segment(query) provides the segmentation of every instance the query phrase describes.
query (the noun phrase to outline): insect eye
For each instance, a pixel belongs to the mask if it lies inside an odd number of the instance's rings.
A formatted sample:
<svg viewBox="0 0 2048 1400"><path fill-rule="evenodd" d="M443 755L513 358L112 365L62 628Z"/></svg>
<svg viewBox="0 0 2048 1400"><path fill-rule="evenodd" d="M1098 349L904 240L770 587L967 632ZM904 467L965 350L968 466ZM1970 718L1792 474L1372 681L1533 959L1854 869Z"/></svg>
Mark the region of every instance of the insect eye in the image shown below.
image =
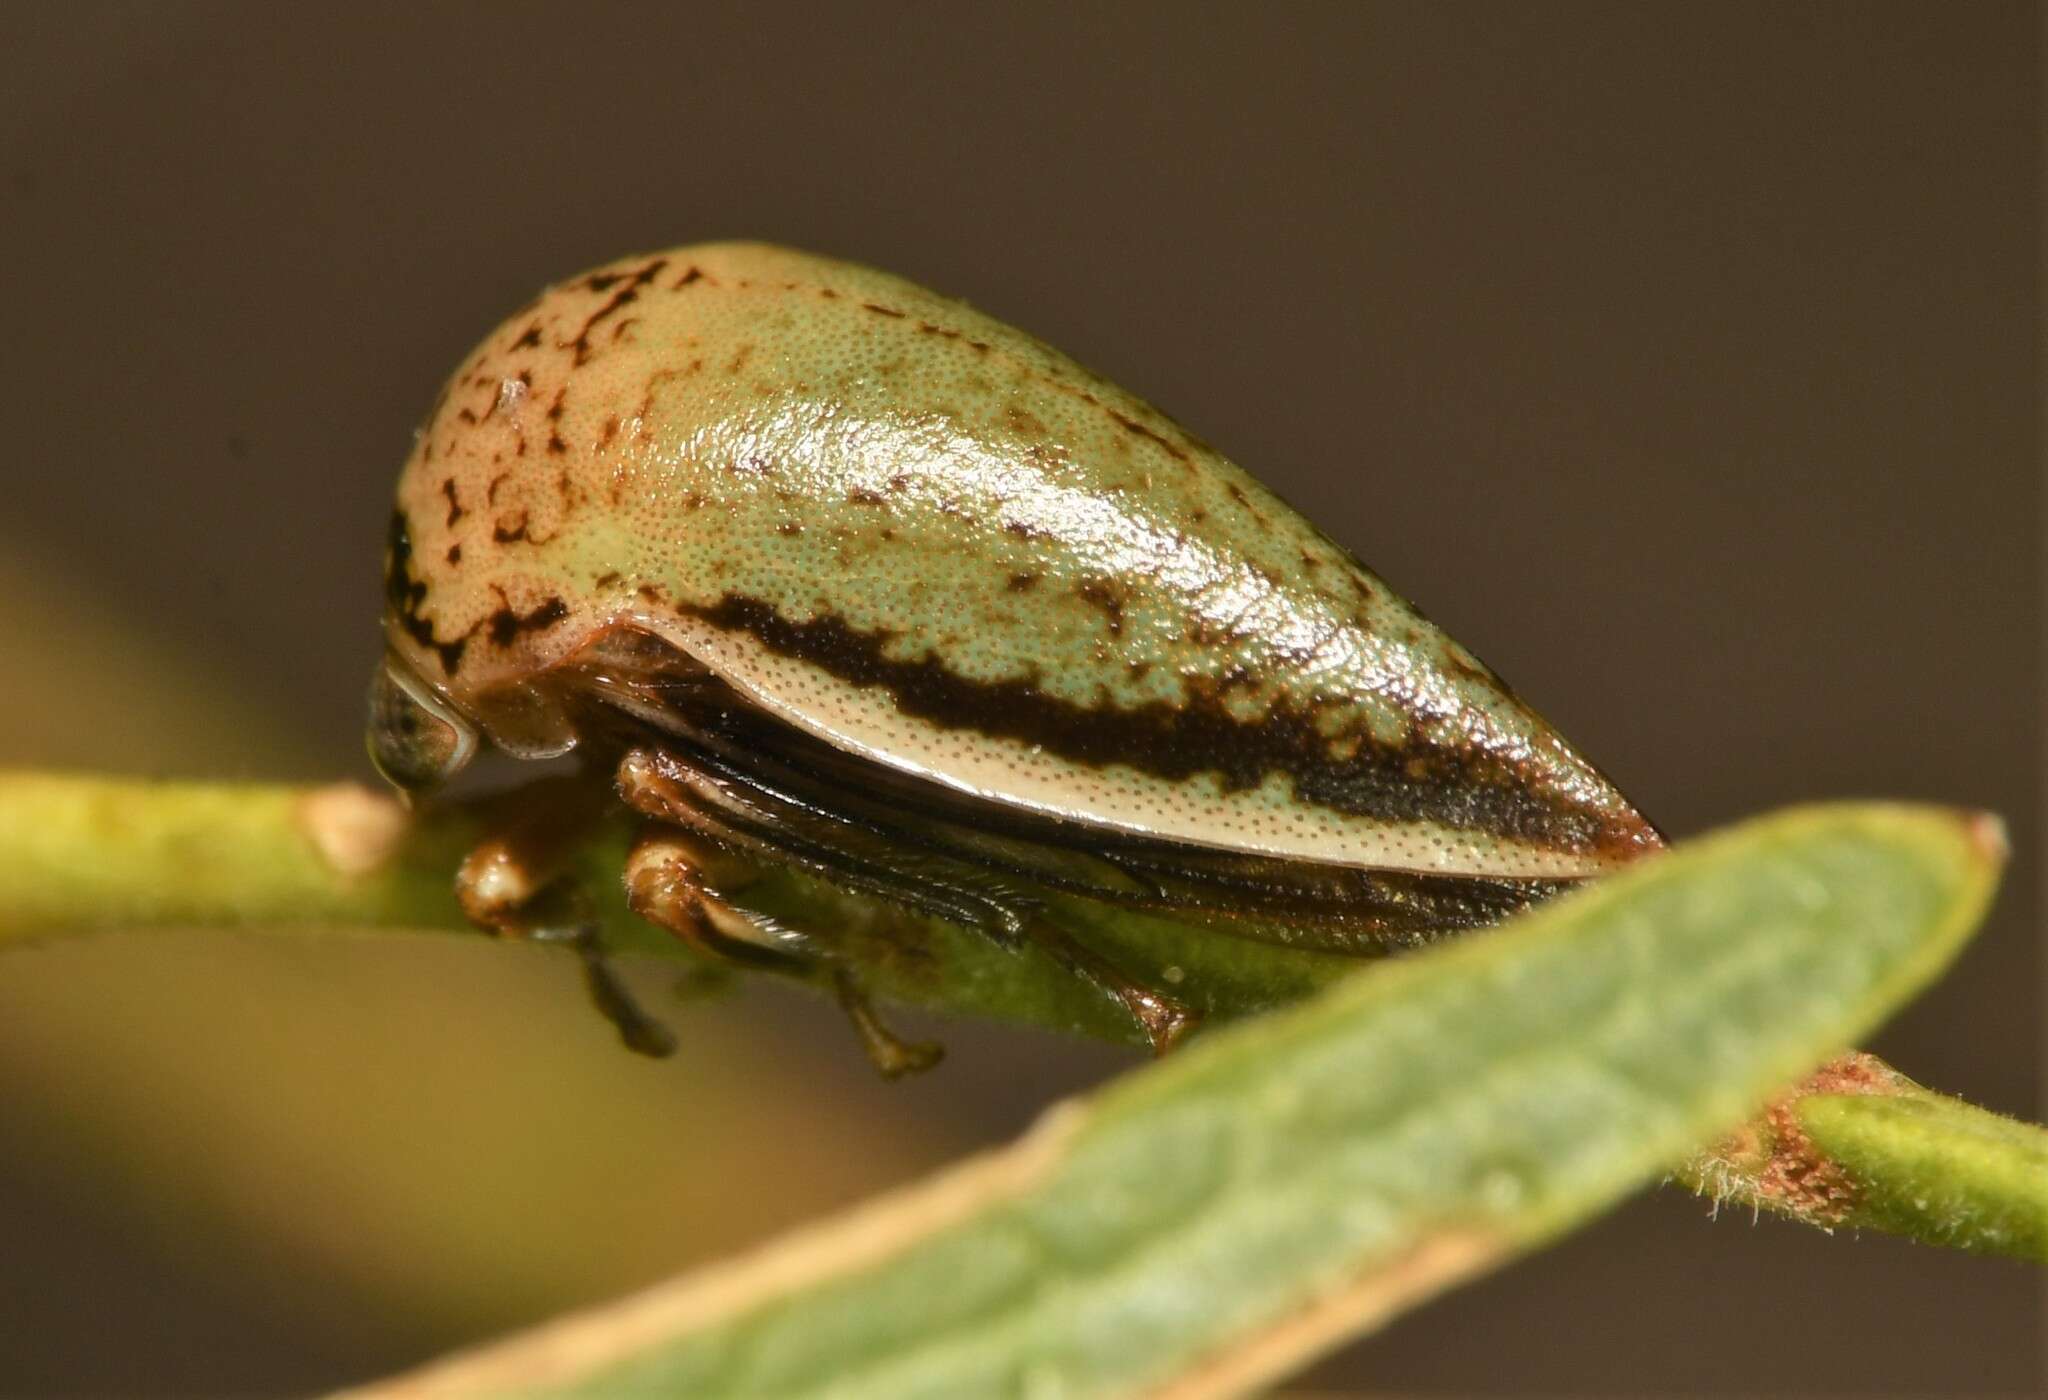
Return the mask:
<svg viewBox="0 0 2048 1400"><path fill-rule="evenodd" d="M388 658L379 668L370 688L367 742L371 759L382 776L408 798L427 792L453 776L471 760L478 746L477 732L469 723L438 699L399 662Z"/></svg>

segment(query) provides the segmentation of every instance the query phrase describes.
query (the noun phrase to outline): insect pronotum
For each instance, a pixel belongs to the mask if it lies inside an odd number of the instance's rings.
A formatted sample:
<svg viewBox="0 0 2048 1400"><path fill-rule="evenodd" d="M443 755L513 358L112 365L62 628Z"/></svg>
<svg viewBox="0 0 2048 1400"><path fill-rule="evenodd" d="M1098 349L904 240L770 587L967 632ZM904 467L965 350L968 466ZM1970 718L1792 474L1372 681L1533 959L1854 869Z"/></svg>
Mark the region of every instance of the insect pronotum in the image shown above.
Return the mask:
<svg viewBox="0 0 2048 1400"><path fill-rule="evenodd" d="M400 478L387 552L386 657L373 688L370 744L381 770L405 791L430 790L487 746L520 758L579 754L586 778L551 779L463 865L457 887L473 919L505 933L575 932L602 1003L635 1048L659 1052L665 1038L609 982L557 874L588 821L620 800L645 820L624 874L635 910L708 951L830 972L886 1071L927 1064L935 1051L894 1040L867 1009L830 928L785 928L733 903L750 870L796 862L858 897L939 915L1004 942L1037 941L1117 997L1161 1049L1190 1025L1188 1008L1098 957L1049 913L1046 890L1172 913L1197 937L1238 935L1364 953L1486 923L1661 844L1655 829L1497 676L1257 481L1163 414L1028 335L884 272L770 246L717 243L631 257L556 285L489 334L441 391Z"/></svg>

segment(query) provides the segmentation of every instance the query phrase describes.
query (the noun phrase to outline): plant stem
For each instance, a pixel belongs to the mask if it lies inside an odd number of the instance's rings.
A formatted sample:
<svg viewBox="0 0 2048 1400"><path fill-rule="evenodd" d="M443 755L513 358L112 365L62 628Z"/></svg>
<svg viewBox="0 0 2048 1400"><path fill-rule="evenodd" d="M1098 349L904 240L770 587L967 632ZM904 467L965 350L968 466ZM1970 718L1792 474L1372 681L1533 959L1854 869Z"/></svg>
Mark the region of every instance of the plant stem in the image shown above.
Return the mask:
<svg viewBox="0 0 2048 1400"><path fill-rule="evenodd" d="M1679 1181L1719 1201L1765 1209L1825 1229L1871 1229L1970 1251L2048 1263L2048 1132L1930 1091L1869 1054L1852 1053L1830 1061L1771 1102L1757 1117L1691 1159L1674 1174Z"/></svg>

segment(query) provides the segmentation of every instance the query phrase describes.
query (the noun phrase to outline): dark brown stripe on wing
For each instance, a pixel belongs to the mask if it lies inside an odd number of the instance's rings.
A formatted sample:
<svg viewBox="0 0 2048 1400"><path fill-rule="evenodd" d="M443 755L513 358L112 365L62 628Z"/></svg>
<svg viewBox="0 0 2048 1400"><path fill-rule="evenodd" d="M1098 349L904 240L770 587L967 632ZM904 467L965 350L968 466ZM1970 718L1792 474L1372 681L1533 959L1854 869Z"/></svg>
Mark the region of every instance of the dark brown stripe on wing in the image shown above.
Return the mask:
<svg viewBox="0 0 2048 1400"><path fill-rule="evenodd" d="M1419 736L1398 744L1384 743L1363 727L1326 737L1311 711L1277 701L1255 720L1240 719L1224 704L1231 684L1197 676L1186 679L1187 702L1178 706L1156 701L1128 707L1089 707L1046 692L1030 679L986 681L960 676L931 654L909 661L887 655L891 632L858 630L834 614L794 621L759 599L729 593L710 606L680 605L681 610L721 630L746 633L774 652L807 662L852 685L887 688L902 711L940 726L1033 744L1074 763L1095 767L1120 764L1171 782L1214 772L1228 791L1251 789L1276 773L1289 777L1300 800L1344 813L1387 821L1429 820L1454 829L1481 831L1570 852L1632 846L1640 830L1604 821L1600 814L1557 804L1532 786L1519 769L1483 749L1439 745ZM1332 752L1332 741L1356 741L1356 751L1341 757Z"/></svg>

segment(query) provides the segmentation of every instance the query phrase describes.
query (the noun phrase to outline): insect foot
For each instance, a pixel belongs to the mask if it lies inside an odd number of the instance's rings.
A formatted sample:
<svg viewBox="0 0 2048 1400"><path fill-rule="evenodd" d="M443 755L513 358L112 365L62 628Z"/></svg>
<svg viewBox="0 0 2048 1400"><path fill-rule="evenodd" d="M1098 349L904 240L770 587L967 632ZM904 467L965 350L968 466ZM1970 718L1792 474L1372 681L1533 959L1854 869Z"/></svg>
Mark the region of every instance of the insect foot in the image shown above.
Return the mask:
<svg viewBox="0 0 2048 1400"><path fill-rule="evenodd" d="M625 876L628 903L635 913L670 931L708 955L741 963L812 974L831 961L815 940L764 917L740 909L712 888L706 872L726 854L698 838L659 828L643 836L629 856ZM943 1053L938 1044L904 1041L885 1026L850 970L837 965L830 970L833 988L872 1064L884 1077L892 1079L937 1065Z"/></svg>
<svg viewBox="0 0 2048 1400"><path fill-rule="evenodd" d="M867 995L850 973L840 970L834 980L839 1000L875 1069L885 1078L892 1079L934 1068L943 1058L943 1046L929 1041L907 1042L890 1030L878 1017Z"/></svg>
<svg viewBox="0 0 2048 1400"><path fill-rule="evenodd" d="M458 903L472 923L496 936L568 946L579 955L590 997L630 1051L663 1058L675 1049L671 1032L641 1010L609 964L585 899L563 872L572 852L602 808L603 788L583 780L555 778L532 783L500 800L492 831L468 853L457 873L455 887Z"/></svg>
<svg viewBox="0 0 2048 1400"><path fill-rule="evenodd" d="M1092 983L1119 1001L1146 1037L1155 1056L1164 1056L1200 1024L1199 1011L1134 979L1106 959L1043 919L1033 919L1027 927L1027 936L1071 973Z"/></svg>

